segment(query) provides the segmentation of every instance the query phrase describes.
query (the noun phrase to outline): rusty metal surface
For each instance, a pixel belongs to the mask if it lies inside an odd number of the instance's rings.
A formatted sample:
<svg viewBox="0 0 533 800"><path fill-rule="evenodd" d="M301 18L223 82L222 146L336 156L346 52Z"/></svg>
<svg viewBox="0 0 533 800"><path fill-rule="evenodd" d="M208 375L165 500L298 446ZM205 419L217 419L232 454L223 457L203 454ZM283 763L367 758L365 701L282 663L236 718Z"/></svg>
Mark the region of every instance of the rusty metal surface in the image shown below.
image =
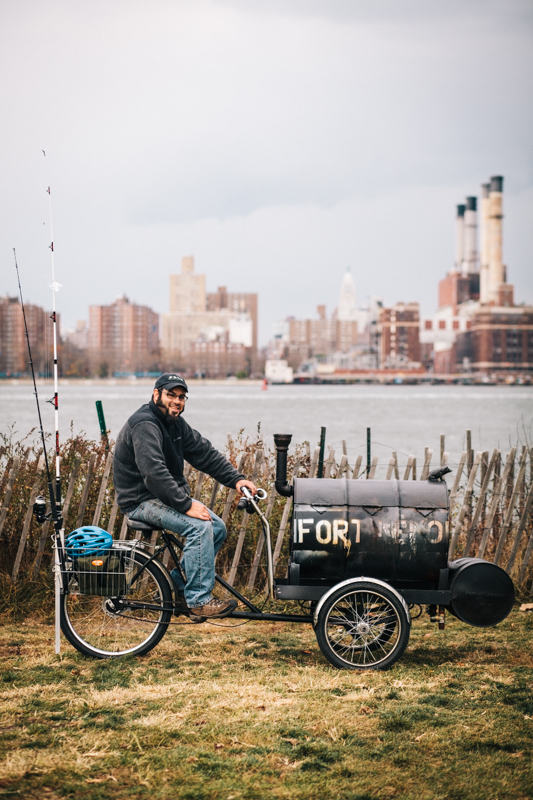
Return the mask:
<svg viewBox="0 0 533 800"><path fill-rule="evenodd" d="M448 547L448 497L446 485L393 480L383 481L310 480L301 478L295 482L295 498L291 560L300 566L300 581L338 581L363 575L393 582L415 582L428 588L437 587L440 570L446 568Z"/></svg>

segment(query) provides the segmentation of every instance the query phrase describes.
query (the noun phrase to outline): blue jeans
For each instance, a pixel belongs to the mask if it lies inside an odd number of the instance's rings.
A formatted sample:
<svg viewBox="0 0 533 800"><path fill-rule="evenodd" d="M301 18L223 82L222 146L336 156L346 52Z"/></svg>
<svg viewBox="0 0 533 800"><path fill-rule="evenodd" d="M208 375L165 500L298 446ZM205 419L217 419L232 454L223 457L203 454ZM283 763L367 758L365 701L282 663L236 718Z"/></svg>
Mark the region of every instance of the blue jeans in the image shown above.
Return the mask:
<svg viewBox="0 0 533 800"><path fill-rule="evenodd" d="M175 510L156 499L150 499L142 502L128 517L151 525L158 530L168 530L185 537L185 543L181 562L187 579L185 584L178 569L172 570L171 574L179 594L184 594L188 606L194 608L210 602L215 581L215 558L227 535L224 522L210 510L211 521L206 521L194 518Z"/></svg>

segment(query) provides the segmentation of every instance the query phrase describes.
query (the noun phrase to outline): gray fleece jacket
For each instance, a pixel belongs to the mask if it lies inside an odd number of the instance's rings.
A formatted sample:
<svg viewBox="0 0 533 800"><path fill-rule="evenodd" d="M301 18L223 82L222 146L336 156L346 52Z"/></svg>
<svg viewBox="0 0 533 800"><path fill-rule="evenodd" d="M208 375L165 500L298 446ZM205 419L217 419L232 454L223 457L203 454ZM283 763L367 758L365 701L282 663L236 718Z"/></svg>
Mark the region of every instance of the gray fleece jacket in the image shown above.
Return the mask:
<svg viewBox="0 0 533 800"><path fill-rule="evenodd" d="M113 472L118 504L123 513L129 514L143 501L154 498L185 514L191 506L190 487L183 474L184 459L199 471L205 472L224 485L235 488L237 482L244 478L212 444L189 425L182 416L170 419L151 401L137 410L128 420L117 437L114 452Z"/></svg>

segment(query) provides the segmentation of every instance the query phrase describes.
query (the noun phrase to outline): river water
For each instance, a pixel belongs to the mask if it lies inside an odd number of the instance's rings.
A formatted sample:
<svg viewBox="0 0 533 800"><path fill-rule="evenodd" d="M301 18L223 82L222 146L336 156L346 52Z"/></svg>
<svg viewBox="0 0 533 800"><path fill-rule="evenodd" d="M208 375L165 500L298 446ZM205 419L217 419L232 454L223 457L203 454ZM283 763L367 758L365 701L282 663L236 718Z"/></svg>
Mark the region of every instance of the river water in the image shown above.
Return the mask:
<svg viewBox="0 0 533 800"><path fill-rule="evenodd" d="M265 392L258 383L230 382L208 383L191 383L185 416L189 423L221 449L225 447L228 432L234 437L242 430L254 439L259 428L266 446L273 447L273 433L293 433L293 442L309 441L313 449L318 442L321 425L327 428L327 445L335 448L337 460L342 452L342 439L346 440L350 464L360 453L366 463L366 427L371 429L372 455L379 455L378 477L383 477L392 451L397 451L400 465L404 465L409 454L416 455L418 464L423 460L424 446L434 448L433 465L439 459L439 435L445 434L451 465L457 462L464 447L466 428L471 429L473 449L490 450L496 446L506 452L512 444L533 443L533 386L380 386L376 385L350 386L307 385L269 386ZM100 436L95 401L102 400L107 426L114 437L129 415L150 398L151 385L143 383L72 383L60 386L59 400L61 439L68 437L71 424L75 432L84 431L91 439ZM12 427L17 436L25 435L38 424L33 387L28 383L0 383L0 432L6 433ZM45 402L53 393L53 388L48 384L39 387L44 427L49 433L54 429L53 407Z"/></svg>

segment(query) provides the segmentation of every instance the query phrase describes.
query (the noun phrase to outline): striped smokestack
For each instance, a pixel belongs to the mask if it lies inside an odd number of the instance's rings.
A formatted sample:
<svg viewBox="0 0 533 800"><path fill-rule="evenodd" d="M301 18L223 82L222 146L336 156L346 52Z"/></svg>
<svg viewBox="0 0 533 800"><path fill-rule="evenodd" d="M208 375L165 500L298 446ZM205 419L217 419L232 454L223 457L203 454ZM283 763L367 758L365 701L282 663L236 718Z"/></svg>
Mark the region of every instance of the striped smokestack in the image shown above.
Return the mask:
<svg viewBox="0 0 533 800"><path fill-rule="evenodd" d="M464 215L464 245L463 274L473 273L477 271L478 265L477 240L477 197L466 197L466 207Z"/></svg>
<svg viewBox="0 0 533 800"><path fill-rule="evenodd" d="M489 215L490 203L489 199L490 183L482 184L481 211L480 246L480 304L487 304L490 298L489 293Z"/></svg>
<svg viewBox="0 0 533 800"><path fill-rule="evenodd" d="M489 225L488 248L489 301L497 305L498 301L500 284L505 283L505 277L502 256L502 225L503 215L502 211L503 189L503 176L493 176L490 183L489 198Z"/></svg>
<svg viewBox="0 0 533 800"><path fill-rule="evenodd" d="M465 205L457 205L456 224L456 243L455 266L456 271L461 272L463 263L464 253L464 227Z"/></svg>

